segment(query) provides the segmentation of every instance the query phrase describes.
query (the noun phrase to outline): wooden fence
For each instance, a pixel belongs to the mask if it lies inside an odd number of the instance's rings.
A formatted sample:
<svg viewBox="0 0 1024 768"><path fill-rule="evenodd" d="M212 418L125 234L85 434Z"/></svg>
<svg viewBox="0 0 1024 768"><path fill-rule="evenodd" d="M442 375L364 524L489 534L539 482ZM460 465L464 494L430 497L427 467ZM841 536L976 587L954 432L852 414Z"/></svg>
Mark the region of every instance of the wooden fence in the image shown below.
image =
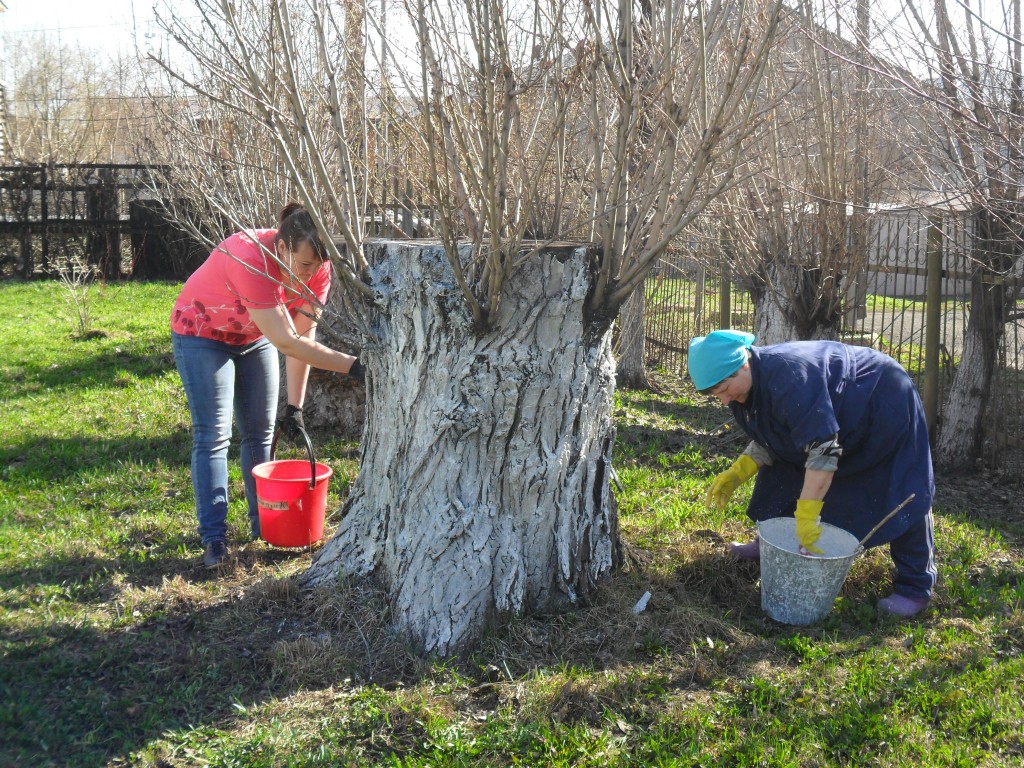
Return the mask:
<svg viewBox="0 0 1024 768"><path fill-rule="evenodd" d="M0 166L0 278L20 277L24 279L51 276L73 259L95 268L106 279L119 279L129 276L148 279L174 279L188 274L207 254L207 249L172 223L163 215L163 207L152 181L153 167L142 165L108 164L54 164Z"/></svg>
<svg viewBox="0 0 1024 768"><path fill-rule="evenodd" d="M153 183L153 166L125 164L0 165L0 279L19 277L25 279L53 276L73 258L96 269L105 279L185 279L209 253L207 247L167 219L159 185ZM367 208L363 231L370 237L431 237L434 210L412 202L410 188L400 195L397 190Z"/></svg>

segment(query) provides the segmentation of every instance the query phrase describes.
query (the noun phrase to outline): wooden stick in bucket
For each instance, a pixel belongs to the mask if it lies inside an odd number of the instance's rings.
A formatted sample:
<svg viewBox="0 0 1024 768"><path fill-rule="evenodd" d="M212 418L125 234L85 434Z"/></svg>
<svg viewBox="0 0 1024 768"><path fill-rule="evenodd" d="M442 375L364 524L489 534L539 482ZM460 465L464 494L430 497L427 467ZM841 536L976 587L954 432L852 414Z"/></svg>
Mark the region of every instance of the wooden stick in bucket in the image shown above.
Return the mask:
<svg viewBox="0 0 1024 768"><path fill-rule="evenodd" d="M891 511L862 538L858 543L858 550L863 549L864 543L872 537L879 529L899 512L915 498L916 494L913 493Z"/></svg>

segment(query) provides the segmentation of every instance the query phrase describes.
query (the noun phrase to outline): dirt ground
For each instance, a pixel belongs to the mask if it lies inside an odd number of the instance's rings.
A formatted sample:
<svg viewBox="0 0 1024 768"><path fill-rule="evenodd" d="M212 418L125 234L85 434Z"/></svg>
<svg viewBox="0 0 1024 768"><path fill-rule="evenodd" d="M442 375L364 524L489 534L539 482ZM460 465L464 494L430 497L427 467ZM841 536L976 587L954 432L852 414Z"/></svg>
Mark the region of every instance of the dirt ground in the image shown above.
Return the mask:
<svg viewBox="0 0 1024 768"><path fill-rule="evenodd" d="M976 472L951 475L938 474L936 478L936 507L939 513L956 514L1002 533L1008 542L1017 547L1024 546L1024 489L1019 476L1011 479L1004 470L996 473L982 469Z"/></svg>

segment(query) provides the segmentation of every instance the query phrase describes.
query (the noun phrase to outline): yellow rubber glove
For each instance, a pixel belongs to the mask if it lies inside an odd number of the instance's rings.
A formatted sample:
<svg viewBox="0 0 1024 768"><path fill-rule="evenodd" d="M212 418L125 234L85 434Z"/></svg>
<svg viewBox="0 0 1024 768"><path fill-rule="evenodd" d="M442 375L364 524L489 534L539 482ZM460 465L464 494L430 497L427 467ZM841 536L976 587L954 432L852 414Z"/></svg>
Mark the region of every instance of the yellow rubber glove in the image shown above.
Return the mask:
<svg viewBox="0 0 1024 768"><path fill-rule="evenodd" d="M796 533L800 546L807 551L820 555L824 551L815 545L821 535L820 515L823 507L823 501L804 499L798 499L795 513L796 527Z"/></svg>
<svg viewBox="0 0 1024 768"><path fill-rule="evenodd" d="M716 477L707 494L706 503L708 507L715 507L723 510L731 496L738 487L746 482L757 473L758 469L756 462L744 453L735 461L731 467Z"/></svg>

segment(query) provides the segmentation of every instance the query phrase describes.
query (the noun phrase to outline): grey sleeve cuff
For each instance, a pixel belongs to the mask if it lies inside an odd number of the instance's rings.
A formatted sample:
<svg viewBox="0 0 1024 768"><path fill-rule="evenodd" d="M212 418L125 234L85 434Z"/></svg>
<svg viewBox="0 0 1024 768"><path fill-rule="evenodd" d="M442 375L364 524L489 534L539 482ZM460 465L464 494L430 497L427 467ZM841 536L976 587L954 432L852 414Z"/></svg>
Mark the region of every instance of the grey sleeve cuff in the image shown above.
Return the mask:
<svg viewBox="0 0 1024 768"><path fill-rule="evenodd" d="M805 463L805 469L821 471L835 472L838 467L838 463L842 453L842 448L838 442L838 434L827 440L813 442L806 447L807 459Z"/></svg>
<svg viewBox="0 0 1024 768"><path fill-rule="evenodd" d="M774 463L771 456L765 448L755 441L751 441L747 446L743 452L744 455L748 455L758 466L770 466Z"/></svg>

